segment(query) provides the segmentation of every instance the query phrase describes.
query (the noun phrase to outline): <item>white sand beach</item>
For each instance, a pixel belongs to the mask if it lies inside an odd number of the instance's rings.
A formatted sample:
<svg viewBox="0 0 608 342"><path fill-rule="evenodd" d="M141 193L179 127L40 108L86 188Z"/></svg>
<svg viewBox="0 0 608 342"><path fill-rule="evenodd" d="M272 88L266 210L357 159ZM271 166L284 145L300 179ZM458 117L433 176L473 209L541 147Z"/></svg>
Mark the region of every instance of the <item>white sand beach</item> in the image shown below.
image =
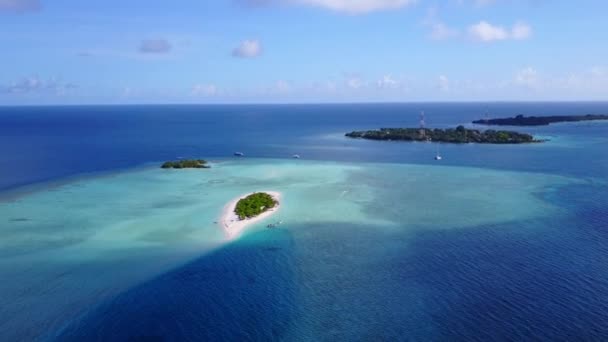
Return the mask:
<svg viewBox="0 0 608 342"><path fill-rule="evenodd" d="M280 208L281 193L274 191L256 191L266 193L272 196L276 200L278 204L273 208L253 218L242 220L241 221L235 212L235 209L238 201L252 194L250 193L240 196L229 202L224 208L219 222L222 226L230 239L238 237L244 230L247 226L261 221L275 214Z"/></svg>

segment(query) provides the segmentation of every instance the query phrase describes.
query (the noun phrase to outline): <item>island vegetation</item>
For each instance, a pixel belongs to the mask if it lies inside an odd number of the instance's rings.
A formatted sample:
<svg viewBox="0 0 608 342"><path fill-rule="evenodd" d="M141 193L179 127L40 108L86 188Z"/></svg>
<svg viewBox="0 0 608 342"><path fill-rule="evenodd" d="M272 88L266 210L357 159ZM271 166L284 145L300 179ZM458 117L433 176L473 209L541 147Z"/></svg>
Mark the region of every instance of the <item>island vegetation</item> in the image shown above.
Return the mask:
<svg viewBox="0 0 608 342"><path fill-rule="evenodd" d="M568 122L593 121L596 120L608 120L608 115L581 115L559 116L531 116L527 117L523 115L516 115L518 116L507 118L485 119L473 121L474 124L488 125L521 126L540 126L549 125L553 123Z"/></svg>
<svg viewBox="0 0 608 342"><path fill-rule="evenodd" d="M235 208L235 212L239 218L239 219L243 220L247 218L251 218L259 215L275 207L278 203L272 196L266 193L261 192L252 194L238 201Z"/></svg>
<svg viewBox="0 0 608 342"><path fill-rule="evenodd" d="M161 168L165 169L169 169L173 168L174 169L197 168L210 168L207 161L200 159L182 159L184 160L172 161L168 161L162 164Z"/></svg>
<svg viewBox="0 0 608 342"><path fill-rule="evenodd" d="M516 144L541 142L541 140L537 140L530 134L507 131L487 130L483 131L472 129L467 129L461 125L454 129L431 129L409 128L382 128L378 130L356 131L346 134L347 137L354 138L360 138L374 140L422 141L428 141L448 143L475 143L498 144Z"/></svg>

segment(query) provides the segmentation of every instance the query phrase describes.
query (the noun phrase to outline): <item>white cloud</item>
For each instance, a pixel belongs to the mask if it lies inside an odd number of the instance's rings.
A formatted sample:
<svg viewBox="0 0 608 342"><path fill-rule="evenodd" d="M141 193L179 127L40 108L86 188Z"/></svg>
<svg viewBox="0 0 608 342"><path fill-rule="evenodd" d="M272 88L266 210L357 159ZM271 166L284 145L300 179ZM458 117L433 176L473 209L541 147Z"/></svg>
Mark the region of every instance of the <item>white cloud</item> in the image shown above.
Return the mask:
<svg viewBox="0 0 608 342"><path fill-rule="evenodd" d="M343 12L351 14L362 14L377 11L399 9L413 4L418 0L287 0L287 2L318 7L327 9L339 12Z"/></svg>
<svg viewBox="0 0 608 342"><path fill-rule="evenodd" d="M126 86L128 87L124 87L121 93L121 97L127 98L132 96L136 92L134 88L130 87Z"/></svg>
<svg viewBox="0 0 608 342"><path fill-rule="evenodd" d="M584 70L574 71L564 75L559 75L549 78L543 78L531 68L527 68L519 71L516 75L515 82L520 85L534 88L538 90L544 90L551 92L566 91L568 96L575 96L581 94L587 96L594 94L601 95L604 101L608 96L608 68L604 67L596 66Z"/></svg>
<svg viewBox="0 0 608 342"><path fill-rule="evenodd" d="M396 80L390 75L386 75L377 81L377 84L378 88L387 89L393 89L398 87L400 83Z"/></svg>
<svg viewBox="0 0 608 342"><path fill-rule="evenodd" d="M573 70L550 74L543 72L532 65L525 66L502 78L470 75L462 79L446 73L439 73L434 76L427 76L421 79L405 77L390 73L373 75L368 79L363 75L353 72L330 76L323 80L307 83L303 83L291 80L280 80L263 84L253 85L249 87L219 88L210 83L203 83L192 88L197 96L190 95L189 101L225 102L227 101L246 102L331 102L376 101L431 100L441 101L460 100L506 100L608 100L608 69L605 65L590 66L580 70Z"/></svg>
<svg viewBox="0 0 608 342"><path fill-rule="evenodd" d="M474 0L475 5L478 6L485 6L493 4L497 1L495 0Z"/></svg>
<svg viewBox="0 0 608 342"><path fill-rule="evenodd" d="M485 21L482 21L477 24L473 25L469 27L469 33L471 37L476 40L488 42L498 40L503 40L507 39L509 35L507 31L502 27L498 26L494 26L489 23Z"/></svg>
<svg viewBox="0 0 608 342"><path fill-rule="evenodd" d="M531 88L537 88L539 85L539 74L537 70L531 67L527 67L518 71L515 76L515 84L526 87Z"/></svg>
<svg viewBox="0 0 608 342"><path fill-rule="evenodd" d="M437 14L438 10L437 7L431 7L428 11L426 18L423 20L423 24L431 29L430 37L435 40L442 40L455 37L459 35L459 31L455 29L449 27L444 23L440 19Z"/></svg>
<svg viewBox="0 0 608 342"><path fill-rule="evenodd" d="M438 40L442 40L458 36L459 35L459 31L455 29L453 29L449 27L445 24L440 22L436 22L431 25L431 30L430 37L433 39Z"/></svg>
<svg viewBox="0 0 608 342"><path fill-rule="evenodd" d="M608 68L599 66L595 66L590 69L590 71L591 75L595 77L607 77L608 79Z"/></svg>
<svg viewBox="0 0 608 342"><path fill-rule="evenodd" d="M14 94L37 93L54 93L60 95L65 93L70 90L78 88L75 84L60 81L54 78L50 78L46 80L36 77L28 77L12 83L6 86L0 88L0 92Z"/></svg>
<svg viewBox="0 0 608 342"><path fill-rule="evenodd" d="M499 1L497 0L453 0L451 1L459 5L470 5L470 4L476 7L482 7L492 5Z"/></svg>
<svg viewBox="0 0 608 342"><path fill-rule="evenodd" d="M275 87L276 91L280 93L284 93L289 92L292 88L289 82L282 80L280 80L276 82Z"/></svg>
<svg viewBox="0 0 608 342"><path fill-rule="evenodd" d="M254 91L259 93L258 94L266 96L270 95L279 96L284 96L288 95L293 92L291 91L295 91L302 90L297 87L288 81L284 80L278 80L273 83L271 83L260 86Z"/></svg>
<svg viewBox="0 0 608 342"><path fill-rule="evenodd" d="M210 97L217 95L219 91L217 86L213 84L196 84L192 89L191 94L195 96L199 96Z"/></svg>
<svg viewBox="0 0 608 342"><path fill-rule="evenodd" d="M532 30L530 26L524 23L519 22L514 25L511 31L511 35L512 39L519 40L521 40L526 39L530 37L532 33Z"/></svg>
<svg viewBox="0 0 608 342"><path fill-rule="evenodd" d="M502 26L494 25L486 21L481 21L468 27L468 36L473 40L483 42L489 42L507 40L523 40L529 38L532 34L532 29L528 24L521 22L517 22L509 29ZM426 16L422 23L431 30L429 36L432 40L444 40L461 36L461 30L449 26L442 21L438 15L438 7L430 7ZM494 1L484 0L482 4L487 5Z"/></svg>
<svg viewBox="0 0 608 342"><path fill-rule="evenodd" d="M529 38L532 33L532 28L527 24L519 22L514 25L510 30L498 25L493 25L486 21L481 21L478 23L470 26L468 30L470 37L476 41L485 42L489 42L513 39L516 40L521 40Z"/></svg>
<svg viewBox="0 0 608 342"><path fill-rule="evenodd" d="M450 89L450 81L448 77L444 75L440 75L438 78L438 88L442 91L449 91Z"/></svg>
<svg viewBox="0 0 608 342"><path fill-rule="evenodd" d="M140 53L151 54L165 54L170 52L172 48L170 42L165 39L148 39L140 42L138 50Z"/></svg>
<svg viewBox="0 0 608 342"><path fill-rule="evenodd" d="M447 101L454 100L506 100L608 100L608 69L605 65L590 66L584 69L552 74L543 73L532 65L515 70L504 78L470 75L463 79L456 78L440 73L434 76L427 76L422 79L408 78L389 73L373 75L368 78L355 72L331 76L323 80L309 83L299 83L295 81L281 80L244 88L218 88L208 84L201 84L195 92L207 97L189 97L194 101L202 99L209 101L274 102L326 102L379 101L427 100Z"/></svg>
<svg viewBox="0 0 608 342"><path fill-rule="evenodd" d="M241 42L239 46L232 50L232 54L234 57L243 58L254 58L259 56L262 52L262 47L261 43L257 40L246 40Z"/></svg>
<svg viewBox="0 0 608 342"><path fill-rule="evenodd" d="M0 11L15 12L22 12L35 11L40 9L41 5L39 0L0 0Z"/></svg>
<svg viewBox="0 0 608 342"><path fill-rule="evenodd" d="M348 77L346 81L346 85L348 88L355 89L359 89L363 87L364 86L364 82L358 77Z"/></svg>
<svg viewBox="0 0 608 342"><path fill-rule="evenodd" d="M329 81L325 82L325 89L326 89L331 92L335 92L337 89L337 87L336 82L332 81Z"/></svg>
<svg viewBox="0 0 608 342"><path fill-rule="evenodd" d="M311 85L311 89L316 92L319 93L333 93L337 91L338 89L338 85L336 81L332 80L328 80L324 81L314 82Z"/></svg>

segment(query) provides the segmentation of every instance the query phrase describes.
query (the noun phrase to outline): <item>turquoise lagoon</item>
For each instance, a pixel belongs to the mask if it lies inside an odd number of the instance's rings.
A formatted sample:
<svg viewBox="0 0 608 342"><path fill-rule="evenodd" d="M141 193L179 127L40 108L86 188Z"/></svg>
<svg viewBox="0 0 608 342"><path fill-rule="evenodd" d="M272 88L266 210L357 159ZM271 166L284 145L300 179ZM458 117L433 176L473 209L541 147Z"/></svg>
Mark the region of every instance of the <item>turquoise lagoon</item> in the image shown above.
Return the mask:
<svg viewBox="0 0 608 342"><path fill-rule="evenodd" d="M555 194L585 185L585 181L564 176L454 166L332 162L276 159L219 160L212 161L212 170L161 170L154 165L127 171L81 178L5 198L0 203L0 324L2 340L53 338L66 340L88 338L124 340L139 336L168 337L172 339L233 338L276 339L314 339L382 337L434 338L447 337L435 315L438 308L457 306L459 296L484 296L483 288L463 286L462 282L478 284L479 268L494 274L512 266L497 259L504 245L497 247L491 242L498 236L516 248L535 248L526 241L554 233L554 228L573 217L567 205L556 200ZM275 190L283 193L282 209L272 217L251 227L238 240L229 240L216 222L224 205L240 194L260 190ZM424 282L431 280L452 282L454 293L438 299ZM459 259L456 255L473 242L477 243L472 249L484 257ZM458 261L462 273L445 275L451 257ZM267 230L266 223L284 220L279 230ZM425 239L442 236L440 245L429 244ZM460 239L476 235L465 243Z"/></svg>

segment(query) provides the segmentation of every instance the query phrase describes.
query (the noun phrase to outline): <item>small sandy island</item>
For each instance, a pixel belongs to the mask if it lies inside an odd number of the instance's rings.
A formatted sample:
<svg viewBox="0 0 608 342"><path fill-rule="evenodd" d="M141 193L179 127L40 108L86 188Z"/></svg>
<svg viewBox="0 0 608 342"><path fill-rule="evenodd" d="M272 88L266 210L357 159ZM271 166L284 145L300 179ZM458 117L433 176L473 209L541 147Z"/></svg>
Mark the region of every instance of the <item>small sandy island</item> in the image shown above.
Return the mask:
<svg viewBox="0 0 608 342"><path fill-rule="evenodd" d="M225 206L221 217L220 222L230 239L238 237L247 226L263 220L273 215L279 210L280 206L281 193L274 191L256 191L265 193L273 197L274 200L277 201L277 205L273 208L255 217L242 220L241 221L235 211L238 201L255 193L249 193L238 197L231 201Z"/></svg>

